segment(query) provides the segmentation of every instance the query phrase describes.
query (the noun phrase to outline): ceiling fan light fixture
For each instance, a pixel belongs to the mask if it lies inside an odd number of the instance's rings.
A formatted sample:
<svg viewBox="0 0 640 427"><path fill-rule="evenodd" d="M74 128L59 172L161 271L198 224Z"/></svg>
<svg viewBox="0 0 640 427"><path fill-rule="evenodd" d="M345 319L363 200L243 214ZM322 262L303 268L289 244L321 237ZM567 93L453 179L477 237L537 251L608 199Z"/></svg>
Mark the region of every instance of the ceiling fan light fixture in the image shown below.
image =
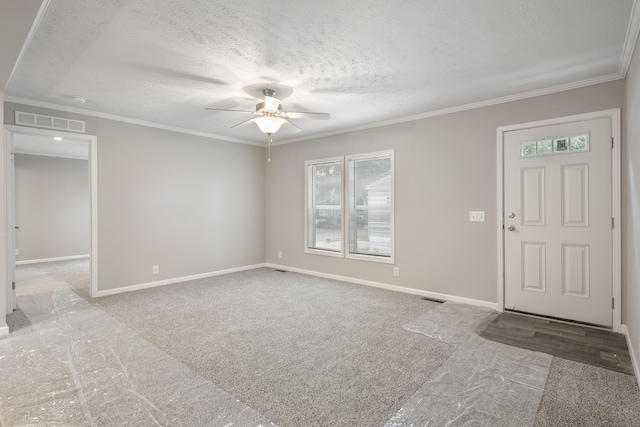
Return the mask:
<svg viewBox="0 0 640 427"><path fill-rule="evenodd" d="M283 117L267 116L263 116L255 119L255 122L263 133L270 135L278 131L282 125L286 121Z"/></svg>

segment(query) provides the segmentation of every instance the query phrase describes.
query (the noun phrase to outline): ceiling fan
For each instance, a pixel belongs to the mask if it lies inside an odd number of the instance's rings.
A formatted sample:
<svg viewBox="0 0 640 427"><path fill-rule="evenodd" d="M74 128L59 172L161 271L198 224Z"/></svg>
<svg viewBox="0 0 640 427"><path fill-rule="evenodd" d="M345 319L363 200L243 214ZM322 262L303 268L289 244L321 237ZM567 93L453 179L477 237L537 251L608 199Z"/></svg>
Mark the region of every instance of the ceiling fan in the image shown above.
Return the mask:
<svg viewBox="0 0 640 427"><path fill-rule="evenodd" d="M254 111L232 110L226 109L206 108L207 110L233 112L251 114L257 117L242 122L231 127L233 128L247 124L252 122L257 124L261 131L269 136L278 131L282 125L286 122L290 124L298 131L302 130L288 119L304 119L329 120L331 116L327 113L299 112L283 111L282 106L279 99L274 97L275 90L267 88L262 91L265 97L263 102L258 103Z"/></svg>

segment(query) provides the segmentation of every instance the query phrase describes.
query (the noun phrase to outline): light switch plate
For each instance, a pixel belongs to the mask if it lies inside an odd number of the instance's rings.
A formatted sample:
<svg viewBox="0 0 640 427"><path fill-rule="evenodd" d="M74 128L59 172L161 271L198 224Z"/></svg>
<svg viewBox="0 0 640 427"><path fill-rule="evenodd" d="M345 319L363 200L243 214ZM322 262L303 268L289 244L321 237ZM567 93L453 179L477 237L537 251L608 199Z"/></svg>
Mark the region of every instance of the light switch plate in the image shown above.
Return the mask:
<svg viewBox="0 0 640 427"><path fill-rule="evenodd" d="M483 211L470 211L469 214L469 221L472 222L485 222L485 212Z"/></svg>

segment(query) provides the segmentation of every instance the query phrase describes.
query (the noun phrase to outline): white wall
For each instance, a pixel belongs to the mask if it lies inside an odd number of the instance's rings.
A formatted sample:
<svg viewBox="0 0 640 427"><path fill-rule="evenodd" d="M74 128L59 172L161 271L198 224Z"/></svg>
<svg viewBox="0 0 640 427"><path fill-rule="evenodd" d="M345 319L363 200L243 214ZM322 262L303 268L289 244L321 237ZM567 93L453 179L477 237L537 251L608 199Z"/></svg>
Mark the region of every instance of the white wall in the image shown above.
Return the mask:
<svg viewBox="0 0 640 427"><path fill-rule="evenodd" d="M22 154L16 154L14 163L15 171L15 224L21 228L16 231L16 248L20 250L16 261L47 259L89 254L90 234L90 214L88 160L52 157Z"/></svg>
<svg viewBox="0 0 640 427"><path fill-rule="evenodd" d="M640 47L636 46L631 65L626 79L626 99L623 113L622 178L622 244L623 268L622 274L623 322L627 327L632 349L636 358L636 366L640 355L640 123L639 119L640 115Z"/></svg>
<svg viewBox="0 0 640 427"><path fill-rule="evenodd" d="M98 291L108 291L120 288L264 263L264 173L266 161L264 148L222 141L104 119L9 103L5 103L4 124L14 124L14 110L86 120L86 134L97 135L98 171ZM153 265L159 265L160 274L152 275Z"/></svg>
<svg viewBox="0 0 640 427"><path fill-rule="evenodd" d="M618 81L524 100L373 129L278 146L272 149L272 163L267 168L267 262L295 268L472 299L497 303L497 227L496 128L501 126L620 107L624 100L624 81ZM395 200L396 264L400 269L400 277L393 277L393 265L323 256L304 253L304 160L376 151L395 149ZM486 223L469 223L467 213L472 210L486 211ZM283 259L277 257L278 251L283 251Z"/></svg>

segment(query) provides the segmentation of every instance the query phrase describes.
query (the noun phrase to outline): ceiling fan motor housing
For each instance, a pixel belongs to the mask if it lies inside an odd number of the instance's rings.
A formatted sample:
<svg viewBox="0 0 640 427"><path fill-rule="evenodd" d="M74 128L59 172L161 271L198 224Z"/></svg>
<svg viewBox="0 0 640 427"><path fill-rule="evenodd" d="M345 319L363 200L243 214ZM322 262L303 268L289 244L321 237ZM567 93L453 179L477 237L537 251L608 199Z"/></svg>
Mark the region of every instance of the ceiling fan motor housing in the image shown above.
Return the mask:
<svg viewBox="0 0 640 427"><path fill-rule="evenodd" d="M257 104L256 105L256 112L264 114L268 113L272 113L277 114L282 113L282 106L278 104L277 110L272 110L265 108L265 102L261 102Z"/></svg>

